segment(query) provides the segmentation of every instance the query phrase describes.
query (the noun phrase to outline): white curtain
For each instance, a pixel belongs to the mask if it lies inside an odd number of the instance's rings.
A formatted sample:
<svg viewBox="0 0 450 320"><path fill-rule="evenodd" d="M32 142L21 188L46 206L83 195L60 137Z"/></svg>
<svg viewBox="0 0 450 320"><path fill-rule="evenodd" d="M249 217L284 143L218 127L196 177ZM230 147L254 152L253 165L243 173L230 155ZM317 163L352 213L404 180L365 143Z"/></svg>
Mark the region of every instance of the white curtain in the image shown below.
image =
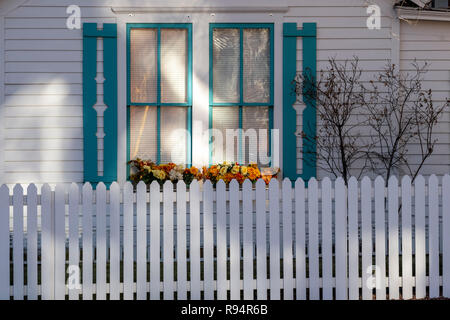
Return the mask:
<svg viewBox="0 0 450 320"><path fill-rule="evenodd" d="M130 106L130 159L132 160L138 157L142 159L156 161L157 159L157 108L149 106Z"/></svg>
<svg viewBox="0 0 450 320"><path fill-rule="evenodd" d="M164 106L160 108L161 112L161 130L160 134L161 144L161 163L167 163L172 162L178 164L186 164L187 156L186 150L187 146L187 134L186 130L187 112L187 107L172 107Z"/></svg>

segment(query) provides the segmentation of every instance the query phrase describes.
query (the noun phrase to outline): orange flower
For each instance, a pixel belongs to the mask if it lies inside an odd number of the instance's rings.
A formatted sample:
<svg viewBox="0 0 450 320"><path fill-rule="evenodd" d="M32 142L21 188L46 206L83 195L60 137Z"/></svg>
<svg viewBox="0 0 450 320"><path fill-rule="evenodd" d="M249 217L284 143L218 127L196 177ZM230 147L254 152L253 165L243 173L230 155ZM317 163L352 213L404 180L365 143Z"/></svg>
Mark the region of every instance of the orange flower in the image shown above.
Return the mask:
<svg viewBox="0 0 450 320"><path fill-rule="evenodd" d="M199 172L199 170L195 167L191 167L189 170L191 174L193 174L195 177Z"/></svg>

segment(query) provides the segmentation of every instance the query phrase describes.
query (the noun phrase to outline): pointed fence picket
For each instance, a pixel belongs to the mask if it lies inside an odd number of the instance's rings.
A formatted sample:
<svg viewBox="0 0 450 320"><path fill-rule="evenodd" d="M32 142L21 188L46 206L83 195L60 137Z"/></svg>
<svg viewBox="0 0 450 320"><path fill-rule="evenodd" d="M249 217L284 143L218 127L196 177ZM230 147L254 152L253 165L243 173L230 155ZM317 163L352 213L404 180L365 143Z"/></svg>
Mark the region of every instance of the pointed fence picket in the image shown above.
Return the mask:
<svg viewBox="0 0 450 320"><path fill-rule="evenodd" d="M85 299L194 299L373 299L399 299L450 296L450 175L442 176L442 182L434 175L426 179L419 175L412 186L411 178L403 176L400 188L398 179L392 176L386 185L380 176L373 182L365 176L360 183L354 178L349 179L348 187L340 177L333 183L328 177L322 180L310 179L307 188L301 178L295 182L272 180L268 187L261 179L253 186L248 180L241 186L234 180L227 186L220 180L215 187L209 181L201 185L195 180L188 188L184 182L133 186L129 181L121 187L118 183L90 185L58 185L53 188L46 184L39 189L33 184L26 187L15 185L11 191L7 186L0 186L0 299Z"/></svg>

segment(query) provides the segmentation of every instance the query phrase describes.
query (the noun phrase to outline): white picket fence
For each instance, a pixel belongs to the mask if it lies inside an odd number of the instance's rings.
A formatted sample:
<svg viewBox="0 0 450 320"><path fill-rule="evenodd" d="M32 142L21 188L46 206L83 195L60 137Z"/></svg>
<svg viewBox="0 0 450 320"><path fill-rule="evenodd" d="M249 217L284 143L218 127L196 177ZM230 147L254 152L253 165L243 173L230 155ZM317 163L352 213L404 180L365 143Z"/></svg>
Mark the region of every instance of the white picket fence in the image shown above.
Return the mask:
<svg viewBox="0 0 450 320"><path fill-rule="evenodd" d="M428 180L419 175L412 186L410 177L403 177L400 188L396 178L392 176L387 189L381 176L372 182L368 177L359 182L353 177L346 188L342 178L332 182L327 178L322 181L310 180L307 189L300 178L293 184L287 179L281 184L273 179L267 189L262 179L254 186L247 180L241 189L234 180L227 189L221 181L215 189L208 181L202 187L194 180L187 192L184 183L178 183L175 190L169 181L162 188L155 182L148 188L141 182L135 191L129 182L122 187L113 182L109 190L101 182L94 191L90 185L56 186L53 191L48 185L41 186L39 194L36 185L30 184L25 192L20 185L14 186L12 196L7 186L0 187L0 299L162 299L403 299L444 296L450 298L450 176L442 176L442 185L434 174Z"/></svg>

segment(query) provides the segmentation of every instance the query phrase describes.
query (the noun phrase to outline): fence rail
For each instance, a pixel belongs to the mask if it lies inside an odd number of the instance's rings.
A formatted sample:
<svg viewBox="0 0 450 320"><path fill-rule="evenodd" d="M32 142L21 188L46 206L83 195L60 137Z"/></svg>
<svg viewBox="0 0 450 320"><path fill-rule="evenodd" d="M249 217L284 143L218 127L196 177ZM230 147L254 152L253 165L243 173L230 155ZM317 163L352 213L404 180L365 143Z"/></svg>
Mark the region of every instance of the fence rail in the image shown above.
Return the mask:
<svg viewBox="0 0 450 320"><path fill-rule="evenodd" d="M347 187L342 179L309 180L308 189L300 178L297 182L272 180L267 188L262 179L253 186L248 180L241 187L233 180L228 188L220 181L215 188L207 181L201 188L196 180L187 189L183 182L178 183L175 191L172 182L166 182L162 188L155 181L149 188L142 182L134 189L129 182L122 187L114 182L108 190L102 182L94 190L90 184L51 187L45 184L39 189L31 183L25 191L21 185L15 185L12 191L5 185L0 188L0 299L201 299L399 299L450 296L450 176L437 177L433 175L427 179L418 175L413 184L407 175L400 182L393 176L386 187L381 176L373 181L366 177L359 181L352 177Z"/></svg>

